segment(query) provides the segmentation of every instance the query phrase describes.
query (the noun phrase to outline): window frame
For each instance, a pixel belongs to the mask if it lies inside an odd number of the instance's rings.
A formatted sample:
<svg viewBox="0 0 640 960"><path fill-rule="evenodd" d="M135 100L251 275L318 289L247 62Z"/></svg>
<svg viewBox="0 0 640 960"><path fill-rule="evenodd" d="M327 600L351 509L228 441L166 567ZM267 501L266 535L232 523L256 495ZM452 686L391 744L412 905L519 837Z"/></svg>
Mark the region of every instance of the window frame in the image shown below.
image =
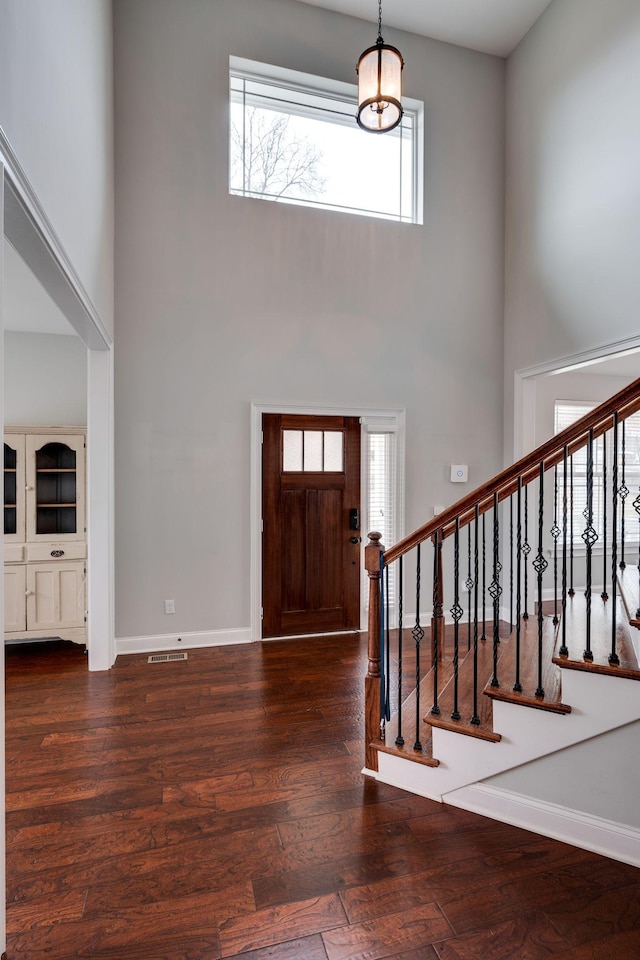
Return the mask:
<svg viewBox="0 0 640 960"><path fill-rule="evenodd" d="M357 127L355 116L357 108L357 85L321 77L231 55L229 59L229 151L228 188L229 194L254 199L269 199L277 202L367 217L410 225L423 225L424 142L424 102L403 96L402 100L405 116L411 121L412 131L408 139L411 152L410 215L403 215L401 208L399 215L305 198L275 196L231 186L231 104L234 98L233 80L266 85L283 92L283 100L291 109L285 111L292 116L315 117L320 108L310 103L316 97L349 107L340 113L336 111L332 120L335 124ZM396 133L392 132L386 136L402 136L400 124ZM401 190L401 170L398 183ZM295 94L296 100L288 99Z"/></svg>

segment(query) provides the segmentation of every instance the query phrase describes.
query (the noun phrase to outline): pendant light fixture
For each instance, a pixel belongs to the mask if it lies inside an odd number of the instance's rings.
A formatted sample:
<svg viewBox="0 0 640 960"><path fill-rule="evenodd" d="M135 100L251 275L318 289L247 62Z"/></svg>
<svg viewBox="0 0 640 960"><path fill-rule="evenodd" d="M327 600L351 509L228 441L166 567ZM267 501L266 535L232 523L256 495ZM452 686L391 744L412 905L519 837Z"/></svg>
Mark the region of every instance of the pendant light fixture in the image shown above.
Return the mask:
<svg viewBox="0 0 640 960"><path fill-rule="evenodd" d="M357 64L358 84L358 104L357 123L362 129L376 133L383 133L392 130L400 123L403 113L401 101L401 76L404 63L400 52L394 47L384 43L381 33L382 17L382 0L379 0L378 35L376 44L363 52Z"/></svg>

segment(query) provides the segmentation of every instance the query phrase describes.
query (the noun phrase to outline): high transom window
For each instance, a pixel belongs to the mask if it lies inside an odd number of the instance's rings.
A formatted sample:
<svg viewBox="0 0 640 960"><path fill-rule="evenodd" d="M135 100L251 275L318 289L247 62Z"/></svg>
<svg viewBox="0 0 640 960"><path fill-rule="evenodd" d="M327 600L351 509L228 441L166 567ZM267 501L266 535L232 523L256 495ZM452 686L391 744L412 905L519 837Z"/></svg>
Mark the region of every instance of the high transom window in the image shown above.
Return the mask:
<svg viewBox="0 0 640 960"><path fill-rule="evenodd" d="M229 190L232 194L334 210L410 223L422 223L422 106L420 102L403 98L404 116L401 125L389 133L374 136L360 129L355 122L357 91L356 86L230 57L230 155Z"/></svg>

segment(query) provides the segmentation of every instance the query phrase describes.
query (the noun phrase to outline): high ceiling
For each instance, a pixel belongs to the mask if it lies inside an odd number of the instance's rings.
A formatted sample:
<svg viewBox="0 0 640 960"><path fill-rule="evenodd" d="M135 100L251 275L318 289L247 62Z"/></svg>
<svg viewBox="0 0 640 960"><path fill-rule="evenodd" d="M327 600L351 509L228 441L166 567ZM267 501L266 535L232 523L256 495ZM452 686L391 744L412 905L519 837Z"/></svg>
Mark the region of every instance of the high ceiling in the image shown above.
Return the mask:
<svg viewBox="0 0 640 960"><path fill-rule="evenodd" d="M508 56L552 0L383 0L383 37L385 25L499 56ZM299 0L306 3L372 21L377 25L378 7L376 0ZM363 37L363 43L369 42Z"/></svg>

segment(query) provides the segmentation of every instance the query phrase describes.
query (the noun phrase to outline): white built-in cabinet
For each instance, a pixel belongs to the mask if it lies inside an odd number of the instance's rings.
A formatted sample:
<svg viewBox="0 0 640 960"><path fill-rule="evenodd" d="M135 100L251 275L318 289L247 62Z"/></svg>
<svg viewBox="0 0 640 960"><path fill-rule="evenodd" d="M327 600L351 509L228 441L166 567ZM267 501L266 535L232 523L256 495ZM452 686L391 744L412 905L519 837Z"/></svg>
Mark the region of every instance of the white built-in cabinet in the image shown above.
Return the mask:
<svg viewBox="0 0 640 960"><path fill-rule="evenodd" d="M85 429L75 427L6 427L4 441L4 574L5 640L23 640L55 637L86 644L86 539L85 500Z"/></svg>

